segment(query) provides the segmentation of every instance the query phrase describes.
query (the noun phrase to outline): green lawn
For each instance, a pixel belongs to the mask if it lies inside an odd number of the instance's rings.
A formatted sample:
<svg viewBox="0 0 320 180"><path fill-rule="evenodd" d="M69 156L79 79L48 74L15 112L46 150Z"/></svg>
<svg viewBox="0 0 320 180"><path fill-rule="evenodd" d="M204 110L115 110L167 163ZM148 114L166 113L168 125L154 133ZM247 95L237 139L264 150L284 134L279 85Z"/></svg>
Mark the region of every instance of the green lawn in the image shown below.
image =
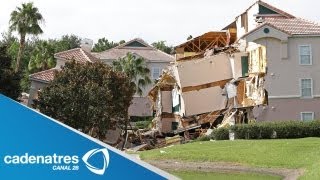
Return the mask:
<svg viewBox="0 0 320 180"><path fill-rule="evenodd" d="M171 173L184 180L200 180L198 179L205 180L213 180L211 179L218 180L263 180L279 180L282 178L281 177L257 174L250 173L233 173L231 174L227 173L223 173L211 172L213 173L205 172L191 172L181 171L179 172L173 171L169 173Z"/></svg>
<svg viewBox="0 0 320 180"><path fill-rule="evenodd" d="M301 168L305 169L305 175L300 179L320 179L320 138L304 138L300 139L265 140L247 140L225 141L198 141L182 145L177 145L169 148L161 149L167 153L160 153L159 149L141 152L141 159L174 159L188 161L210 161L235 162L250 166L261 167L272 167L295 168Z"/></svg>

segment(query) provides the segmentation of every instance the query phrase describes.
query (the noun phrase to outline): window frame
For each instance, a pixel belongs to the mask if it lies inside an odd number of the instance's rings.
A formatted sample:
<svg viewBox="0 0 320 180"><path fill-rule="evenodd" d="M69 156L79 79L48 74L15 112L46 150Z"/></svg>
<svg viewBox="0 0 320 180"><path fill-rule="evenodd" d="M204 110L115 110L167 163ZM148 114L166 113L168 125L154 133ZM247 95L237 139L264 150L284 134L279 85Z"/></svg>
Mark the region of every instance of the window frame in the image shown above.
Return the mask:
<svg viewBox="0 0 320 180"><path fill-rule="evenodd" d="M299 80L300 94L300 98L305 99L309 99L314 97L313 92L313 79L311 78L300 78ZM307 80L305 79L311 80L311 96L302 96L302 80Z"/></svg>
<svg viewBox="0 0 320 180"><path fill-rule="evenodd" d="M299 61L299 65L305 66L309 66L313 65L313 63L312 58L313 60L312 55L312 48L311 44L306 44L302 45L299 45L298 47ZM302 64L301 60L301 56L300 49L302 47L309 47L310 51L310 55L309 53L310 59L310 63L308 64Z"/></svg>
<svg viewBox="0 0 320 180"><path fill-rule="evenodd" d="M311 121L314 120L314 112L310 111L303 111L305 112L300 112L300 120L304 122L306 122L310 120L304 120L303 118L303 114L311 113L312 115L312 120Z"/></svg>
<svg viewBox="0 0 320 180"><path fill-rule="evenodd" d="M152 67L152 69L151 74L152 72L151 76L153 80L155 80L159 78L161 74L161 68L157 66L158 67ZM159 70L159 76L156 78L154 78L154 74L156 68L157 69Z"/></svg>

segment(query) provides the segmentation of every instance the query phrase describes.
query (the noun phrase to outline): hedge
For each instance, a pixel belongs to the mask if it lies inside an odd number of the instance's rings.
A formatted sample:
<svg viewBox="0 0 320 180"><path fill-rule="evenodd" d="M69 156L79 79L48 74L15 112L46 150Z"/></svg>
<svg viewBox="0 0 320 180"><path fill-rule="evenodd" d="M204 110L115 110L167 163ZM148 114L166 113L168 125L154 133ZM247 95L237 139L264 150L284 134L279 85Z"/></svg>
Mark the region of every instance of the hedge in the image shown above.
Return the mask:
<svg viewBox="0 0 320 180"><path fill-rule="evenodd" d="M315 121L306 122L296 121L292 121L270 122L262 122L250 124L238 124L231 127L214 129L208 139L223 140L229 139L229 132L235 132L235 139L286 139L293 138L316 137L320 137L320 119Z"/></svg>
<svg viewBox="0 0 320 180"><path fill-rule="evenodd" d="M217 140L228 140L229 138L229 128L217 128L219 129L214 129L211 134L211 138Z"/></svg>

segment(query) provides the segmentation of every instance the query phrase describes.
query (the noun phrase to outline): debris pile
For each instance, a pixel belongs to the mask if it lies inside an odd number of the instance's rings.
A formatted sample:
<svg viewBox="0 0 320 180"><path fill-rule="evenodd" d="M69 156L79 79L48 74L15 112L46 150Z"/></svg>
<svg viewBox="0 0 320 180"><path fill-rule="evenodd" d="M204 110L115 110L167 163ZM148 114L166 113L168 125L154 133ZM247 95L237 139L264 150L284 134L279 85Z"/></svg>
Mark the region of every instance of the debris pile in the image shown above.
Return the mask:
<svg viewBox="0 0 320 180"><path fill-rule="evenodd" d="M255 119L253 112L253 108L261 105L268 105L268 93L265 89L265 76L267 72L266 48L261 45L252 46L246 49L242 47L235 45L235 33L232 31L220 31L218 32L210 32L196 38L176 47L176 61L163 71L157 82L151 90L148 95L153 103L155 117L152 121L152 129L142 132L140 136L142 144L147 144L151 148L162 147L196 138L203 135L210 134L213 128L218 128L241 123L247 123Z"/></svg>

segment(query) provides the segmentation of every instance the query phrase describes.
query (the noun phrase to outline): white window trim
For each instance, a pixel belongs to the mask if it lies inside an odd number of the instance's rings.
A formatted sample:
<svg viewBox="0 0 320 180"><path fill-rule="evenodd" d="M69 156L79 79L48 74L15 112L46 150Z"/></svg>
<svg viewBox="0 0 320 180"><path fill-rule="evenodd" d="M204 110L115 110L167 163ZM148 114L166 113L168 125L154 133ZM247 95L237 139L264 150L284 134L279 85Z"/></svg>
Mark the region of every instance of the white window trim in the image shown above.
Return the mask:
<svg viewBox="0 0 320 180"><path fill-rule="evenodd" d="M300 120L303 121L304 121L303 118L303 114L306 113L311 113L312 115L312 120L314 120L314 112L308 111L304 111L306 112L300 112Z"/></svg>
<svg viewBox="0 0 320 180"><path fill-rule="evenodd" d="M299 61L299 65L304 66L309 66L313 65L313 63L312 58L313 60L312 55L312 48L311 44L306 44L302 45L299 45L298 49ZM300 51L300 47L304 47L302 46L309 46L310 50L310 64L301 64L301 58Z"/></svg>
<svg viewBox="0 0 320 180"><path fill-rule="evenodd" d="M303 99L310 99L314 98L313 91L313 79L311 78L300 78L299 81L300 94L300 98ZM309 97L303 97L302 94L302 83L301 83L303 79L310 79L311 81L311 96Z"/></svg>
<svg viewBox="0 0 320 180"><path fill-rule="evenodd" d="M159 67L152 67L152 71L151 72L152 74L151 75L152 79L158 79L161 74L161 68ZM154 74L154 70L157 69L159 70L159 76L156 78L153 77Z"/></svg>

